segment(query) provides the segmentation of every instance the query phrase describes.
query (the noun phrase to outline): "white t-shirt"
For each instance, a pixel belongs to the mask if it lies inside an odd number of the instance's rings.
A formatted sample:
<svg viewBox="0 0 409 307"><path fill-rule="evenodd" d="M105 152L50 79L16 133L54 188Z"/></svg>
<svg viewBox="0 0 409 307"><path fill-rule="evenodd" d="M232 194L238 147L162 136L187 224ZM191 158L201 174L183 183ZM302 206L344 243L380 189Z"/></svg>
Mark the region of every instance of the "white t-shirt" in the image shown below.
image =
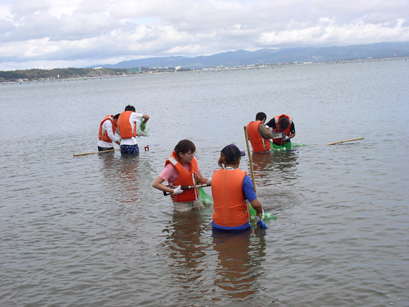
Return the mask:
<svg viewBox="0 0 409 307"><path fill-rule="evenodd" d="M137 112L132 112L129 118L130 123L132 127L132 129L134 128L134 124L136 121L137 125L139 125L141 121L143 114L135 113ZM133 145L137 144L137 141L135 137L131 137L133 138L128 138L122 139L120 144L123 145Z"/></svg>
<svg viewBox="0 0 409 307"><path fill-rule="evenodd" d="M112 122L109 120L105 120L103 124L102 125L103 133L102 131L103 135L105 131L107 131L108 137L114 142L116 142L118 140L115 135L112 128ZM97 144L97 146L104 148L113 148L113 146L112 142L106 142L102 140L99 140ZM116 131L119 135L118 129L116 129Z"/></svg>

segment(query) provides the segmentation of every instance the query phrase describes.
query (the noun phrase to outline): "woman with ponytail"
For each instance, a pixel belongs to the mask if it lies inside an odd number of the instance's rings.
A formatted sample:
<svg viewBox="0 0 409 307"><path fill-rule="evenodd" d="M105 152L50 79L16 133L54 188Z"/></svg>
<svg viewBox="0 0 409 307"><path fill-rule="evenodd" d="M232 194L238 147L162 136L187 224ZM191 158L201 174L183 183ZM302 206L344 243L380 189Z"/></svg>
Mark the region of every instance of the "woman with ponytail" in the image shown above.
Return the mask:
<svg viewBox="0 0 409 307"><path fill-rule="evenodd" d="M260 228L267 228L262 220L263 212L263 208L256 195L250 178L245 171L239 169L241 157L246 154L239 150L236 145L232 144L225 147L221 150L221 154L218 163L221 169L214 171L212 178L212 192L214 209L212 225L214 231L238 232L247 230L251 227L249 222L250 217L249 202L257 214L256 219Z"/></svg>

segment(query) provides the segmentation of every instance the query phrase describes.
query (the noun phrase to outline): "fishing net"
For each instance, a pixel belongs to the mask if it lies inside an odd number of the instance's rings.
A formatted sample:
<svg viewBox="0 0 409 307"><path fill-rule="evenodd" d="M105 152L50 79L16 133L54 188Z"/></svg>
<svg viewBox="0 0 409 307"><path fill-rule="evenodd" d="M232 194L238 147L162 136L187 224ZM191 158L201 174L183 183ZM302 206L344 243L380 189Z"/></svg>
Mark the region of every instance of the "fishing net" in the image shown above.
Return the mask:
<svg viewBox="0 0 409 307"><path fill-rule="evenodd" d="M149 137L150 135L146 130L146 123L144 119L143 119L140 124L138 129L137 130L137 134L138 136L142 136Z"/></svg>
<svg viewBox="0 0 409 307"><path fill-rule="evenodd" d="M199 189L199 197L203 204L205 205L209 205L213 204L213 200L211 196L206 193L203 188L199 188L198 191Z"/></svg>
<svg viewBox="0 0 409 307"><path fill-rule="evenodd" d="M286 151L291 149L292 145L292 143L290 142L284 143L283 146L277 145L271 141L270 140L270 144L271 150L276 151Z"/></svg>
<svg viewBox="0 0 409 307"><path fill-rule="evenodd" d="M209 205L213 204L213 200L211 196L205 192L203 188L198 188L199 194L199 198L202 202L205 205ZM200 184L199 180L197 180L197 184Z"/></svg>
<svg viewBox="0 0 409 307"><path fill-rule="evenodd" d="M264 220L269 220L271 219L276 220L277 218L276 216L270 213L268 213L264 212L264 216L263 220L266 221ZM251 220L254 220L255 215L256 217L256 211L251 207L253 206L249 205L250 209Z"/></svg>
<svg viewBox="0 0 409 307"><path fill-rule="evenodd" d="M277 145L270 141L270 146L272 151L287 151L292 149L292 147L306 146L305 145L305 144L300 143L296 143L288 142L283 144L283 146Z"/></svg>

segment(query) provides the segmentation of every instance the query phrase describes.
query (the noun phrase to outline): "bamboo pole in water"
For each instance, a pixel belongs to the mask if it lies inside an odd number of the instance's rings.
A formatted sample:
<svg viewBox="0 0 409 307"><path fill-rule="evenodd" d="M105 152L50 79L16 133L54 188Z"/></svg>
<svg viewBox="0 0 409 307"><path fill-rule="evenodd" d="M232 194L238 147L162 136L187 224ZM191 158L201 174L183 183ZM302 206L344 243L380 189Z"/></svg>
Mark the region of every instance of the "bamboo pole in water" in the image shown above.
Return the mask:
<svg viewBox="0 0 409 307"><path fill-rule="evenodd" d="M119 149L111 149L109 150L101 151L93 152L81 153L77 154L73 154L74 158L76 156L88 155L91 154L102 153L111 152L117 150L121 150Z"/></svg>
<svg viewBox="0 0 409 307"><path fill-rule="evenodd" d="M348 142L358 140L364 139L364 137L359 137L361 138L358 138L347 140L335 142L327 144L328 145L332 145L340 143Z"/></svg>

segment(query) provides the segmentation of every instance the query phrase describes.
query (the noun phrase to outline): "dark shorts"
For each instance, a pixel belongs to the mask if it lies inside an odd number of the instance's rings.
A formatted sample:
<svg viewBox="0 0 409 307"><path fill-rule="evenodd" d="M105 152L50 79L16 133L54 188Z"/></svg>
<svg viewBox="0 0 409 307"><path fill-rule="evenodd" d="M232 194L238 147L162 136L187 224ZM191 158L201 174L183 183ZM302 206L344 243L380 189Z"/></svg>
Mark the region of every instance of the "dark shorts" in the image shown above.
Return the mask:
<svg viewBox="0 0 409 307"><path fill-rule="evenodd" d="M115 149L112 147L108 148L104 147L102 147L98 146L98 151L103 151Z"/></svg>
<svg viewBox="0 0 409 307"><path fill-rule="evenodd" d="M236 233L246 231L249 229L251 229L251 226L248 221L244 224L239 226L231 227L226 227L217 225L217 224L212 221L212 228L213 232L229 232Z"/></svg>
<svg viewBox="0 0 409 307"><path fill-rule="evenodd" d="M121 154L126 154L139 155L139 149L138 144L134 144L136 145L122 145L120 146L121 152Z"/></svg>

